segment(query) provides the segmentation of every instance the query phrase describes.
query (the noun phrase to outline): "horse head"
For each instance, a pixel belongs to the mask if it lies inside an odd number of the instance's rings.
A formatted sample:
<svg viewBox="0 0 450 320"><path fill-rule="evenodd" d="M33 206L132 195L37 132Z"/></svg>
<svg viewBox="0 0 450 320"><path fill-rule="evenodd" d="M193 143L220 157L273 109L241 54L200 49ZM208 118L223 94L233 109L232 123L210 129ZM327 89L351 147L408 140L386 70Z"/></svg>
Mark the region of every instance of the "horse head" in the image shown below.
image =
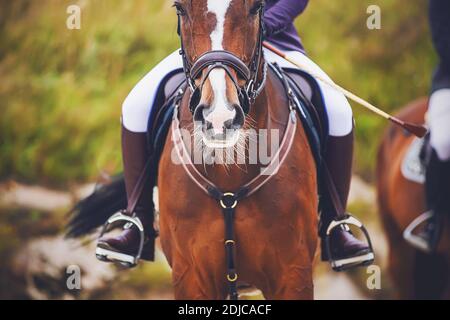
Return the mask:
<svg viewBox="0 0 450 320"><path fill-rule="evenodd" d="M193 116L195 133L200 135L202 141L207 147L216 148L229 148L235 146L239 140L246 122L246 118L256 97L264 85L262 47L263 24L262 20L264 0L176 0L174 4L177 10L179 21L179 34L181 38L181 49L186 77L191 90L190 107Z"/></svg>

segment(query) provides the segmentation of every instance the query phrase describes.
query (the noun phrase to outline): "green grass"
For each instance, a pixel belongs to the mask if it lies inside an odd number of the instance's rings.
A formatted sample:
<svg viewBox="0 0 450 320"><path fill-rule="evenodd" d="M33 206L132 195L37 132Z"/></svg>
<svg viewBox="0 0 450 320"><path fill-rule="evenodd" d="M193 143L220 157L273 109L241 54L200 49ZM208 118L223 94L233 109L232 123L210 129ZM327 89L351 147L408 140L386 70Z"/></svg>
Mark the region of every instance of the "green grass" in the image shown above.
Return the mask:
<svg viewBox="0 0 450 320"><path fill-rule="evenodd" d="M93 180L102 169L112 173L121 170L119 122L121 103L135 83L159 61L178 46L175 15L169 1L155 0L106 0L82 1L82 30L70 31L65 27L66 7L74 1L62 0L47 0L35 1L0 1L0 180L12 178L27 182L62 186L71 183ZM388 111L396 110L409 101L427 94L431 73L436 61L430 41L427 26L427 0L419 0L408 2L397 0L350 0L342 1L314 0L297 24L310 56L340 84ZM355 106L357 125L357 171L366 178L372 178L376 148L386 122ZM366 8L371 4L379 4L383 11L382 31L371 31L366 28Z"/></svg>

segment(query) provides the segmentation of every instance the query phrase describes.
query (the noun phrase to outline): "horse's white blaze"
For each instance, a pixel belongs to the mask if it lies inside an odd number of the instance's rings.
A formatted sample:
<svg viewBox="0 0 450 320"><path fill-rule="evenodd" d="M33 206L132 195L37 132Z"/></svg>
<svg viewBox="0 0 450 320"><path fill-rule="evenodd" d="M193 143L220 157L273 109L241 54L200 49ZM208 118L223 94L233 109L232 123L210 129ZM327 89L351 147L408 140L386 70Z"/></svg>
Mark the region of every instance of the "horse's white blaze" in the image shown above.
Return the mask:
<svg viewBox="0 0 450 320"><path fill-rule="evenodd" d="M208 11L215 14L217 23L215 29L210 35L212 44L212 50L223 50L224 28L225 21L225 17L229 7L232 0L208 0Z"/></svg>
<svg viewBox="0 0 450 320"><path fill-rule="evenodd" d="M205 120L212 123L212 125L214 134L219 134L223 133L224 123L229 120L235 118L236 111L228 108L229 104L226 93L226 72L222 69L215 69L209 74L209 79L214 95L214 100L211 106L211 111ZM216 20L216 24L215 28L210 35L211 41L211 46L212 50L223 50L224 28L226 14L230 5L233 0L208 0L208 12L215 14Z"/></svg>
<svg viewBox="0 0 450 320"><path fill-rule="evenodd" d="M226 72L222 69L215 69L210 73L209 80L211 83L214 95L214 100L212 103L211 108L212 112L208 114L205 120L212 123L213 134L219 134L223 133L224 122L231 119L234 119L236 113L235 109L231 110L227 107L228 103L226 95Z"/></svg>

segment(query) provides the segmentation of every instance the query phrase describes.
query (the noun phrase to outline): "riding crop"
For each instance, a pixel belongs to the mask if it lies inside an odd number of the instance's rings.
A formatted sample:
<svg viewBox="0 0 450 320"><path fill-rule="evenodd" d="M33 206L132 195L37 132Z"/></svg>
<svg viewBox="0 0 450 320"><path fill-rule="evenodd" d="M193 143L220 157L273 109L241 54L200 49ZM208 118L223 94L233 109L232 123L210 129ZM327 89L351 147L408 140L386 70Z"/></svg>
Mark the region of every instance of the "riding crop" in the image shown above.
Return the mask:
<svg viewBox="0 0 450 320"><path fill-rule="evenodd" d="M311 76L324 83L343 93L346 97L356 102L367 109L376 114L386 119L403 128L407 131L416 136L422 138L427 134L428 130L425 126L407 122L403 121L396 117L391 115L375 106L342 87L316 74L307 68L294 58L290 57L285 53L266 42L264 42L263 45L264 47L288 61L303 70L309 73Z"/></svg>

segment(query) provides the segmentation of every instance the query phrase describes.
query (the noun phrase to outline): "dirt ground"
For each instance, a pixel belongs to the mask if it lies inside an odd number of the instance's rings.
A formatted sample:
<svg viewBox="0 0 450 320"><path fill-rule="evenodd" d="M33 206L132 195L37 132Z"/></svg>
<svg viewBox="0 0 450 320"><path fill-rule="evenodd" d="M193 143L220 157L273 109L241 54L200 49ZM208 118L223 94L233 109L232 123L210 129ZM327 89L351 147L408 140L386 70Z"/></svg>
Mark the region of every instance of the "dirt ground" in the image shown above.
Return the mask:
<svg viewBox="0 0 450 320"><path fill-rule="evenodd" d="M69 241L62 236L62 228L66 220L65 212L77 200L89 194L95 186L91 185L73 188L70 192L53 191L37 186L27 186L12 182L0 186L0 218L3 226L0 230L0 253L3 262L0 266L0 298L49 299L172 299L170 280L170 269L160 251L156 263L143 265L131 271L120 270L113 266L98 262L95 258L93 245L78 241ZM364 269L349 273L334 273L326 263L318 262L314 276L315 290L315 298L319 300L355 300L389 298L391 294L388 280L383 279L382 283L387 284L387 288L368 290L366 283L370 274ZM387 250L385 238L376 218L376 213L372 211L361 216L370 231L377 256L376 263L381 269L384 278ZM373 188L355 176L350 199L350 207L365 208L374 208L375 198ZM67 268L71 265L78 265L82 271L82 290L68 291L65 283L68 277ZM13 245L8 246L7 241Z"/></svg>

